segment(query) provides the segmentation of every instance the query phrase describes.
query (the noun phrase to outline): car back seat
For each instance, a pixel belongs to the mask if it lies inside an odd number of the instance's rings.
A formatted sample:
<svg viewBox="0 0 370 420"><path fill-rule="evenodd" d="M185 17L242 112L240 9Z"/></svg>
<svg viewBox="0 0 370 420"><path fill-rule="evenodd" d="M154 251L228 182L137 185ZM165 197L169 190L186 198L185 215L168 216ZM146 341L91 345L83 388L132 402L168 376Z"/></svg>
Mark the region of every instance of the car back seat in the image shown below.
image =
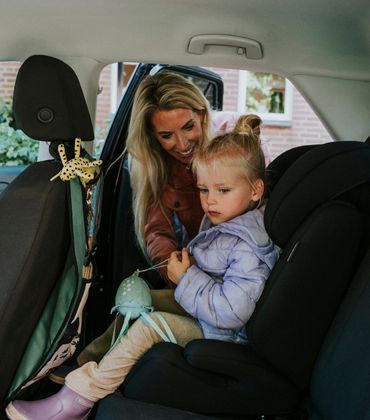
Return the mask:
<svg viewBox="0 0 370 420"><path fill-rule="evenodd" d="M160 343L147 352L130 373L121 388L125 397L198 413L227 417L273 415L287 415L299 412L307 396L313 369L313 403L317 413L329 411L320 395L325 385L320 382L329 358L322 345L334 318L361 261L367 266L367 253L369 237L370 167L370 148L365 144L354 142L337 142L303 149L298 153L290 152L295 160L290 164L280 162L285 158L278 159L271 164L269 170L275 174L275 184L271 191L265 214L265 225L273 240L282 247L282 255L271 274L261 298L247 326L249 344L245 346L213 340L196 340L188 344L185 349L170 343ZM334 395L340 388L340 384L332 384L327 393ZM343 344L349 345L351 331L342 337ZM352 293L347 295L342 305L349 307L351 299ZM370 311L364 303L358 307L359 317L362 311ZM351 379L350 366L345 366L346 376ZM328 371L335 371L336 362L332 361ZM359 380L363 382L368 375L367 368ZM315 366L316 359L322 347L323 352ZM335 345L330 332L327 339ZM280 169L284 170L279 176L275 173Z"/></svg>

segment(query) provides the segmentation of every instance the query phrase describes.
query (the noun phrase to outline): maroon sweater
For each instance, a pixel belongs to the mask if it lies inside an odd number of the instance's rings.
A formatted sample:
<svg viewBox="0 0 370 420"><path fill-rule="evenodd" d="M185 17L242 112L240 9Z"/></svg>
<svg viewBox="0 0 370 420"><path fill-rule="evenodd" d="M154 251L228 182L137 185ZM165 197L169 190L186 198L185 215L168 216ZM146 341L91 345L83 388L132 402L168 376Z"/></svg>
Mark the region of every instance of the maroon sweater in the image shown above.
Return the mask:
<svg viewBox="0 0 370 420"><path fill-rule="evenodd" d="M154 264L169 258L170 253L178 249L178 247L173 220L173 215L175 212L185 229L189 240L193 238L198 232L201 220L204 214L200 204L199 193L196 186L196 181L190 169L184 164L171 157L171 166L169 179L168 183L165 187L161 196L162 210L159 205L150 207L144 233L144 237L148 254ZM161 272L169 283L166 269L162 269Z"/></svg>

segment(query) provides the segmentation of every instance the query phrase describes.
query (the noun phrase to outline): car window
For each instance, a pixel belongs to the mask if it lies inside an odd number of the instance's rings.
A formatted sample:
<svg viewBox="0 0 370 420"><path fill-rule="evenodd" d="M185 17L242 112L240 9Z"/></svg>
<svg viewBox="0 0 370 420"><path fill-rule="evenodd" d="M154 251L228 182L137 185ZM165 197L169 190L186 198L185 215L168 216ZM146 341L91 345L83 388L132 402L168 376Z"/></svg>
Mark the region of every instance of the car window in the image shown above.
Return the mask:
<svg viewBox="0 0 370 420"><path fill-rule="evenodd" d="M277 75L219 68L207 68L220 75L224 83L223 110L240 113L251 112L259 114L264 122L262 132L270 150L272 159L287 149L303 144L322 143L332 140L329 134L300 93L285 79ZM0 62L0 191L29 164L39 159L39 142L30 139L20 130L15 130L12 126L12 98L16 76L21 62ZM99 157L101 152L109 127L131 77L138 63L114 63L104 68L100 76L95 125L94 157ZM208 100L212 103L216 92L215 86L203 79L193 75L188 77L205 93Z"/></svg>
<svg viewBox="0 0 370 420"><path fill-rule="evenodd" d="M197 77L195 76L191 76L193 77L188 77L204 94L207 99L210 103L213 103L215 99L216 93L216 86L213 84L202 78Z"/></svg>
<svg viewBox="0 0 370 420"><path fill-rule="evenodd" d="M270 152L270 160L274 158L286 150L300 145L330 142L332 139L328 132L307 102L299 92L289 81L278 75L263 73L255 73L238 70L211 67L207 69L221 76L224 85L223 100L223 111L235 113L257 113L263 120L262 133L264 141ZM135 63L116 63L103 68L100 79L100 92L97 103L96 122L96 135L95 156L99 157L109 127L132 74L136 67ZM194 76L187 76L205 93L210 102L215 94L215 87L203 78L198 78Z"/></svg>
<svg viewBox="0 0 370 420"><path fill-rule="evenodd" d="M99 82L99 91L97 99L96 115L95 120L95 138L93 155L96 158L100 157L109 127L114 117L120 102L129 82L130 79L137 66L137 63L114 63L104 67L100 75Z"/></svg>
<svg viewBox="0 0 370 420"><path fill-rule="evenodd" d="M222 76L224 87L223 111L239 113L254 113L260 116L263 122L261 131L273 159L285 151L297 146L304 145L324 143L333 141L329 133L303 96L288 80L274 74L258 73L253 73L239 70L218 68L209 68Z"/></svg>

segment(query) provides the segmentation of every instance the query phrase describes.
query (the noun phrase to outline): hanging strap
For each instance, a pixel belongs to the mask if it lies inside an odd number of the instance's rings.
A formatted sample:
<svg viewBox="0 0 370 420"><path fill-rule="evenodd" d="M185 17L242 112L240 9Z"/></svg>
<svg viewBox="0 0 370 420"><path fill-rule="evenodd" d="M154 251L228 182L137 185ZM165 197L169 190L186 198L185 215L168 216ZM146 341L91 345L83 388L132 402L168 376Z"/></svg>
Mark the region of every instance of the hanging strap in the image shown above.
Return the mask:
<svg viewBox="0 0 370 420"><path fill-rule="evenodd" d="M80 279L82 276L82 269L86 251L86 236L84 218L83 200L81 187L78 179L73 179L69 181L70 194L72 227L73 234L74 252Z"/></svg>
<svg viewBox="0 0 370 420"><path fill-rule="evenodd" d="M111 349L116 345L120 338L126 334L128 330L130 318L131 318L131 312L127 312L125 316L123 324L119 333L117 337L116 336L116 324L119 313L118 315L118 312L114 322L114 328L111 343L110 349Z"/></svg>
<svg viewBox="0 0 370 420"><path fill-rule="evenodd" d="M155 315L160 322L165 332L158 326L146 312L141 312L140 316L146 324L150 326L165 342L169 342L177 344L177 341L169 326L167 322L161 314L153 311L153 315ZM116 323L118 315L115 319L114 324L114 328L113 333L110 350L117 344L121 337L127 333L129 327L129 323L131 316L131 312L127 312L125 316L123 324L117 338L115 338L116 334Z"/></svg>
<svg viewBox="0 0 370 420"><path fill-rule="evenodd" d="M162 325L168 335L166 335L147 313L142 313L140 316L162 339L166 342L171 342L175 344L177 344L177 342L168 324L162 316L161 314L154 312L153 311L153 315L154 315L158 318Z"/></svg>
<svg viewBox="0 0 370 420"><path fill-rule="evenodd" d="M156 269L162 268L167 266L167 262L169 261L169 258L166 259L146 269L139 269L135 270L134 274L137 275L140 273Z"/></svg>

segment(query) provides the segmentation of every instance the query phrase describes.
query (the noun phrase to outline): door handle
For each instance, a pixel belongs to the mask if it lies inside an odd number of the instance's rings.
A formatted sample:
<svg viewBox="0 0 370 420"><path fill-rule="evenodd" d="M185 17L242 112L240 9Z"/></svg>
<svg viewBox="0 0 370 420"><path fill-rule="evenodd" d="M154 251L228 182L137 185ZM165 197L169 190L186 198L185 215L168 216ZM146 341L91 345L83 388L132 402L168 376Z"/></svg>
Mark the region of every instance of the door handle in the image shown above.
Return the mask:
<svg viewBox="0 0 370 420"><path fill-rule="evenodd" d="M259 59L263 58L263 54L262 47L260 43L254 40L248 38L235 36L231 35L219 35L209 34L207 35L198 35L191 38L188 47L188 52L192 54L197 54L199 55L204 53L207 46L224 46L234 48L236 48L236 53L239 55L245 55L249 59Z"/></svg>

